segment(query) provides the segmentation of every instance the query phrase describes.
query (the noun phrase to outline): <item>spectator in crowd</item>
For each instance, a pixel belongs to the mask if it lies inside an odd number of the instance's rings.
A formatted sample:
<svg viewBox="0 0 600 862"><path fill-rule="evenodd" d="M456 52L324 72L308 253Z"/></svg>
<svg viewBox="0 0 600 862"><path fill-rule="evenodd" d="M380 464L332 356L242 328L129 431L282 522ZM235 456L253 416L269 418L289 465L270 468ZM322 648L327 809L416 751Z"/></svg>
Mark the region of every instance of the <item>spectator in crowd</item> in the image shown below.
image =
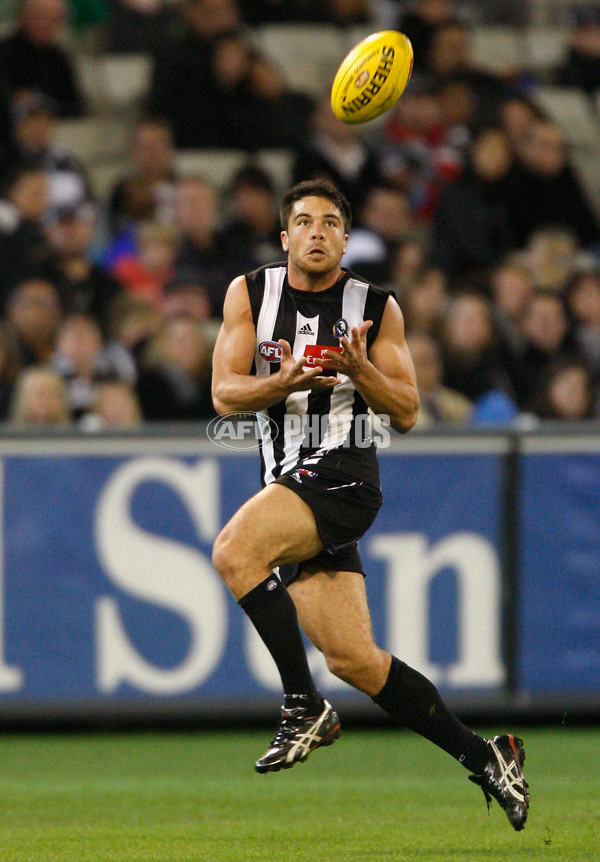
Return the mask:
<svg viewBox="0 0 600 862"><path fill-rule="evenodd" d="M565 62L557 72L557 82L562 85L576 87L592 97L600 88L600 8L596 5L582 8L574 11L574 25L570 37L569 51Z"/></svg>
<svg viewBox="0 0 600 862"><path fill-rule="evenodd" d="M352 125L343 123L333 113L328 92L318 100L311 117L311 135L304 141L300 142L293 170L293 181L298 182L309 179L324 178L334 183L348 199L354 212L358 212L366 197L368 190L382 181L377 158L374 150Z"/></svg>
<svg viewBox="0 0 600 862"><path fill-rule="evenodd" d="M448 300L447 279L442 270L431 267L423 267L411 280L400 294L400 300L405 320L406 332L422 332L428 334L438 341L443 321L447 310Z"/></svg>
<svg viewBox="0 0 600 862"><path fill-rule="evenodd" d="M536 121L542 121L547 119L541 109L527 96L520 93L509 93L502 101L499 111L499 122L508 139L510 145L515 155L519 156L529 138L532 128Z"/></svg>
<svg viewBox="0 0 600 862"><path fill-rule="evenodd" d="M503 257L513 246L506 200L508 193L508 179L512 163L512 155L506 136L500 130L490 128L479 133L472 142L467 170L459 180L444 187L433 221L433 261L445 271L452 280L462 276L481 275Z"/></svg>
<svg viewBox="0 0 600 862"><path fill-rule="evenodd" d="M441 24L435 29L427 59L428 70L439 87L445 81L459 77L470 85L475 104L474 117L479 128L498 123L498 111L505 94L505 85L500 78L474 67L471 56L471 31L468 25L455 19Z"/></svg>
<svg viewBox="0 0 600 862"><path fill-rule="evenodd" d="M12 133L11 144L7 149L5 165L18 164L41 169L46 173L49 183L49 204L54 206L75 204L90 194L90 186L84 166L67 148L55 142L56 123L53 103L40 92L28 91L20 91L13 96L11 107Z"/></svg>
<svg viewBox="0 0 600 862"><path fill-rule="evenodd" d="M210 392L211 373L210 350L204 337L201 323L190 318L180 317L165 320L156 335L150 340L143 354L137 388L137 392L145 419L151 421L173 421L206 419L215 415Z"/></svg>
<svg viewBox="0 0 600 862"><path fill-rule="evenodd" d="M210 45L214 40L227 33L235 32L241 28L243 21L237 0L192 0L184 5L180 10L184 23L191 28L205 47Z"/></svg>
<svg viewBox="0 0 600 862"><path fill-rule="evenodd" d="M583 356L594 377L597 387L600 383L600 270L596 261L591 264L582 265L575 270L566 289L565 293L568 309L573 326L573 331L578 350Z"/></svg>
<svg viewBox="0 0 600 862"><path fill-rule="evenodd" d="M67 426L72 422L65 386L61 377L51 368L36 366L24 370L19 376L17 380L9 414L10 423L17 426L43 427L56 426Z"/></svg>
<svg viewBox="0 0 600 862"><path fill-rule="evenodd" d="M294 90L287 85L281 72L275 65L258 51L232 36L225 37L217 44L213 58L213 73L224 100L221 106L221 124L224 117L231 121L225 138L226 145L253 151L263 148L296 148L300 139L307 138L310 118L313 108L313 98L302 92Z"/></svg>
<svg viewBox="0 0 600 862"><path fill-rule="evenodd" d="M162 49L156 57L150 90L149 109L152 115L165 117L169 120L177 147L181 148L199 146L229 146L223 134L219 134L218 123L223 114L218 102L218 95L211 67L214 48L219 39L226 34L234 34L241 28L241 20L235 0L184 0L176 9L182 25L180 38L166 39Z"/></svg>
<svg viewBox="0 0 600 862"><path fill-rule="evenodd" d="M564 297L555 291L537 289L529 302L523 322L523 332L525 339L525 349L518 362L509 369L517 402L521 410L532 410L539 387L539 382L550 366L555 360L567 355L577 355L576 345L571 330Z"/></svg>
<svg viewBox="0 0 600 862"><path fill-rule="evenodd" d="M499 392L512 395L510 381L501 364L493 321L491 305L488 300L479 294L463 292L452 297L449 302L441 333L441 341L444 370L444 385L461 393L476 405L484 396Z"/></svg>
<svg viewBox="0 0 600 862"><path fill-rule="evenodd" d="M586 247L597 241L598 235L597 221L569 161L564 135L556 123L546 120L536 120L531 126L521 147L512 176L508 197L509 223L517 248L523 248L534 231L547 226L561 226L573 231L582 246Z"/></svg>
<svg viewBox="0 0 600 862"><path fill-rule="evenodd" d="M565 288L571 273L579 247L578 240L572 230L560 226L556 227L546 227L536 231L530 235L524 253L527 263L536 287L552 290L561 291Z"/></svg>
<svg viewBox="0 0 600 862"><path fill-rule="evenodd" d="M109 225L112 236L130 222L132 209L131 200L132 188L134 196L136 189L142 189L151 196L153 204L151 216L162 221L171 221L173 217L173 203L175 179L173 164L174 153L172 132L167 121L159 118L144 118L137 121L133 130L129 154L131 166L126 176L119 180L110 194L108 206ZM137 179L142 182L131 184L130 179ZM150 218L150 214L146 211L145 218Z"/></svg>
<svg viewBox="0 0 600 862"><path fill-rule="evenodd" d="M405 237L396 255L392 271L392 286L397 290L402 291L416 279L428 266L428 248L424 247L426 242L429 247L429 238L421 235L416 230L414 235L410 234Z"/></svg>
<svg viewBox="0 0 600 862"><path fill-rule="evenodd" d="M307 130L312 101L306 94L290 91L278 69L254 48L238 33L229 33L222 36L212 45L207 79L198 83L205 104L200 122L195 123L187 114L173 121L178 145L188 147L220 147L245 149L251 151L261 148L294 147Z"/></svg>
<svg viewBox="0 0 600 862"><path fill-rule="evenodd" d="M262 147L290 147L305 132L312 103L304 94L291 92L277 69L241 35L239 15L234 4L225 0L189 0L181 6L186 26L186 35L182 43L175 48L172 44L156 60L149 104L152 113L167 117L171 123L178 148L217 147L256 149ZM218 5L220 12L207 14L207 9Z"/></svg>
<svg viewBox="0 0 600 862"><path fill-rule="evenodd" d="M16 335L18 342L20 363L24 366L41 365L49 361L54 350L58 331L63 318L58 290L52 282L39 278L29 278L16 285L7 301L6 316Z"/></svg>
<svg viewBox="0 0 600 862"><path fill-rule="evenodd" d="M10 90L8 80L4 69L2 60L0 58L0 162L3 161L5 149L7 148L11 130L11 125L9 113L10 99Z"/></svg>
<svg viewBox="0 0 600 862"><path fill-rule="evenodd" d="M228 197L231 209L230 220L225 232L229 243L238 248L246 249L248 255L258 266L281 259L283 253L281 244L278 205L273 181L267 172L259 166L249 164L240 168L234 176L229 187Z"/></svg>
<svg viewBox="0 0 600 862"><path fill-rule="evenodd" d="M119 219L114 228L114 234L109 239L102 257L102 265L110 271L124 257L138 256L139 252L138 234L143 224L158 221L158 207L153 183L149 178L133 175L123 180Z"/></svg>
<svg viewBox="0 0 600 862"><path fill-rule="evenodd" d="M194 272L188 273L181 271L170 280L165 286L161 308L161 317L165 319L184 316L189 317L199 322L207 321L210 316L210 301L206 289L196 278Z"/></svg>
<svg viewBox="0 0 600 862"><path fill-rule="evenodd" d="M137 367L141 361L142 354L146 346L156 334L161 324L161 312L159 308L151 305L143 299L124 293L119 296L111 307L108 328L108 341L125 349L133 358Z"/></svg>
<svg viewBox="0 0 600 862"><path fill-rule="evenodd" d="M550 364L541 377L532 405L532 412L541 419L578 421L593 418L595 414L594 408L593 383L588 367L582 360L571 356L559 357Z"/></svg>
<svg viewBox="0 0 600 862"><path fill-rule="evenodd" d="M3 308L7 294L15 283L23 278L39 273L48 262L51 252L42 227L42 218L46 211L48 203L48 180L43 170L25 166L14 166L4 178L4 193L0 205L0 304Z"/></svg>
<svg viewBox="0 0 600 862"><path fill-rule="evenodd" d="M365 277L384 285L391 283L395 261L402 244L411 233L414 224L407 194L391 185L378 185L370 189L359 215L356 226L353 230L348 241L346 254L343 259L343 265L355 270Z"/></svg>
<svg viewBox="0 0 600 862"><path fill-rule="evenodd" d="M108 15L103 27L103 48L110 53L146 53L154 55L164 48L165 36L174 28L176 20L174 5L166 0L105 0L108 8Z"/></svg>
<svg viewBox="0 0 600 862"><path fill-rule="evenodd" d="M450 0L413 0L413 2L399 4L398 18L396 27L410 39L414 53L414 69L420 72L428 70L428 62L435 33L440 26L454 20L455 14L454 3Z"/></svg>
<svg viewBox="0 0 600 862"><path fill-rule="evenodd" d="M8 414L15 383L21 369L19 346L16 336L11 326L4 320L0 320L0 421L6 420Z"/></svg>
<svg viewBox="0 0 600 862"><path fill-rule="evenodd" d="M471 4L474 8L478 21L485 24L496 24L509 27L524 27L532 22L532 3L528 0L521 0L517 3L513 0L477 0L476 4Z"/></svg>
<svg viewBox="0 0 600 862"><path fill-rule="evenodd" d="M329 11L330 20L334 23L344 26L369 23L371 19L371 5L370 0L327 0L326 6Z"/></svg>
<svg viewBox="0 0 600 862"><path fill-rule="evenodd" d="M58 287L64 309L68 313L82 313L92 315L106 331L110 307L122 289L116 279L95 261L92 253L97 219L97 210L93 203L86 201L78 205L52 208L46 219L46 233L53 255L46 269L47 274Z"/></svg>
<svg viewBox="0 0 600 862"><path fill-rule="evenodd" d="M67 18L68 8L65 0L23 0L20 10L17 30L0 42L0 63L5 69L11 91L30 90L40 91L55 103L58 115L62 117L77 116L83 114L83 105L72 66L68 56L60 46L59 40Z"/></svg>
<svg viewBox="0 0 600 862"><path fill-rule="evenodd" d="M472 412L472 404L464 395L443 385L443 366L438 343L431 335L425 332L414 331L407 334L407 341L415 367L420 400L419 416L416 425L418 429L440 423L459 424L467 424Z"/></svg>
<svg viewBox="0 0 600 862"><path fill-rule="evenodd" d="M368 22L370 6L368 0L238 0L244 21L251 25L276 22L281 23L299 22L316 23L359 24Z"/></svg>
<svg viewBox="0 0 600 862"><path fill-rule="evenodd" d="M448 137L448 130L444 127L436 87L432 79L413 75L403 96L387 115L382 131L378 136L376 145L383 175L387 180L407 193L414 213L419 219L430 220L436 208L442 184L456 180L463 168L463 147Z"/></svg>
<svg viewBox="0 0 600 862"><path fill-rule="evenodd" d="M254 262L245 249L240 249L227 240L227 236L220 228L220 201L218 191L210 181L200 176L181 177L176 184L175 201L175 220L181 236L181 246L175 262L176 274L183 272L188 276L193 273L198 282L204 285L209 296L211 307L211 316L220 317L225 293L228 284L238 272L251 270Z"/></svg>
<svg viewBox="0 0 600 862"><path fill-rule="evenodd" d="M459 75L455 77L449 77L440 83L437 93L437 98L440 114L441 123L445 131L445 141L448 147L462 159L463 165L466 160L467 152L472 136L472 130L475 125L476 100L474 92L469 82Z"/></svg>
<svg viewBox="0 0 600 862"><path fill-rule="evenodd" d="M493 305L494 322L503 357L503 363L508 370L514 363L518 364L525 350L526 343L523 329L525 316L535 291L535 286L532 275L523 258L514 255L508 257L491 270L489 277L489 284Z"/></svg>
<svg viewBox="0 0 600 862"><path fill-rule="evenodd" d="M72 314L65 319L57 335L56 351L52 359L52 366L65 382L71 414L74 419L79 419L93 408L96 388L99 383L110 380L122 380L131 385L135 382L136 370L133 360L124 348L115 344L105 345L101 330L94 318L83 314Z"/></svg>
<svg viewBox="0 0 600 862"><path fill-rule="evenodd" d="M122 256L113 264L112 272L115 277L127 291L158 307L162 303L164 287L173 276L175 271L175 260L179 246L179 237L174 225L160 222L147 222L140 227L137 236L137 252Z"/></svg>
<svg viewBox="0 0 600 862"><path fill-rule="evenodd" d="M83 417L80 424L83 430L90 432L139 428L143 419L140 403L131 385L122 381L109 381L98 385L95 390L92 410Z"/></svg>

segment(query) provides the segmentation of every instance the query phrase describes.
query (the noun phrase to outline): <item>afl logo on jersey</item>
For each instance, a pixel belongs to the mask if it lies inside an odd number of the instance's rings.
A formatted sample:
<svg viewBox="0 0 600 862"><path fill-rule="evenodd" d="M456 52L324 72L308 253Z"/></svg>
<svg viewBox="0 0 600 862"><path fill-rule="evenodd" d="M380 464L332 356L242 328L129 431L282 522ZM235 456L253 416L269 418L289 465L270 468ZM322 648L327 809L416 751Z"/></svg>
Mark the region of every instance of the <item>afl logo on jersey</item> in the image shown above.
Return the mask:
<svg viewBox="0 0 600 862"><path fill-rule="evenodd" d="M258 351L261 357L267 361L273 363L278 363L281 361L282 349L278 343L274 341L262 341L259 346Z"/></svg>
<svg viewBox="0 0 600 862"><path fill-rule="evenodd" d="M338 338L347 337L349 332L349 326L347 322L344 318L339 318L341 319L337 320L333 327L333 332L334 336Z"/></svg>

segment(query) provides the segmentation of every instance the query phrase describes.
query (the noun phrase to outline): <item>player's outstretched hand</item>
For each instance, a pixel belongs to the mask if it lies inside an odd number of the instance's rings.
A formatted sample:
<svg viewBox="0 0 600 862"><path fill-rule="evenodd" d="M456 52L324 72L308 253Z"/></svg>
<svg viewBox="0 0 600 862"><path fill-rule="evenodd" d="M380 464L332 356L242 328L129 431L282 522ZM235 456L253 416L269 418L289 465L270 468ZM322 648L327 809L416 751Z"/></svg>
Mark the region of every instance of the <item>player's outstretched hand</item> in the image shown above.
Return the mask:
<svg viewBox="0 0 600 862"><path fill-rule="evenodd" d="M284 339L279 339L278 343L282 349L280 372L282 383L285 389L289 393L296 391L315 389L325 389L332 388L340 382L337 377L323 375L323 367L317 366L307 369L305 365L306 357L295 360L291 352L290 344Z"/></svg>
<svg viewBox="0 0 600 862"><path fill-rule="evenodd" d="M367 351L367 341L366 334L373 324L373 320L366 320L358 327L352 327L350 340L346 336L339 338L339 343L342 348L342 353L327 350L323 351L326 357L323 361L323 368L331 369L352 379L360 375L369 362Z"/></svg>

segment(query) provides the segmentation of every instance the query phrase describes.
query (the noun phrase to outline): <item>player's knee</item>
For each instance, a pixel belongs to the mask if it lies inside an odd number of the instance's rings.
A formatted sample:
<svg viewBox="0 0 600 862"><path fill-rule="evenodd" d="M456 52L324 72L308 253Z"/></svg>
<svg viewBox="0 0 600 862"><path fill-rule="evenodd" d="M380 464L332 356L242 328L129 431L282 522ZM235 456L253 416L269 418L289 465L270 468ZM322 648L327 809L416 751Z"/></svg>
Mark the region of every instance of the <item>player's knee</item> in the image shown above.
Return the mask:
<svg viewBox="0 0 600 862"><path fill-rule="evenodd" d="M213 546L212 557L212 561L215 568L224 581L229 584L234 577L239 565L234 543L233 544L225 529L217 537Z"/></svg>
<svg viewBox="0 0 600 862"><path fill-rule="evenodd" d="M361 656L353 653L333 653L326 656L327 665L329 670L337 677L354 686L362 677L368 665Z"/></svg>
<svg viewBox="0 0 600 862"><path fill-rule="evenodd" d="M325 655L328 668L334 675L361 691L370 692L373 687L378 685L377 681L380 675L379 649L368 649L361 652L356 651L331 653Z"/></svg>

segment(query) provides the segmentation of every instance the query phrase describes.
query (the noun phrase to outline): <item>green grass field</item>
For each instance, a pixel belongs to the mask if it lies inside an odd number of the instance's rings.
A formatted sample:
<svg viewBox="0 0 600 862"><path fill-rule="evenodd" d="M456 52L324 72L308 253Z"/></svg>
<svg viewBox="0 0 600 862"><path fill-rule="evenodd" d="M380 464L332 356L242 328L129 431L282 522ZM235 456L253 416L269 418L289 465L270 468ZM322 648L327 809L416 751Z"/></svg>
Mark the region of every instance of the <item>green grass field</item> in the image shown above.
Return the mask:
<svg viewBox="0 0 600 862"><path fill-rule="evenodd" d="M314 753L307 763L277 774L259 776L253 772L252 762L270 740L269 732L150 733L48 736L0 736L0 862L184 862L244 862L248 860L332 862L404 860L474 862L478 860L543 860L547 862L589 862L600 857L600 730L557 728L523 730L532 800L529 821L523 833L515 833L496 804L488 816L482 792L467 780L467 772L440 750L406 732L347 730L334 746Z"/></svg>

